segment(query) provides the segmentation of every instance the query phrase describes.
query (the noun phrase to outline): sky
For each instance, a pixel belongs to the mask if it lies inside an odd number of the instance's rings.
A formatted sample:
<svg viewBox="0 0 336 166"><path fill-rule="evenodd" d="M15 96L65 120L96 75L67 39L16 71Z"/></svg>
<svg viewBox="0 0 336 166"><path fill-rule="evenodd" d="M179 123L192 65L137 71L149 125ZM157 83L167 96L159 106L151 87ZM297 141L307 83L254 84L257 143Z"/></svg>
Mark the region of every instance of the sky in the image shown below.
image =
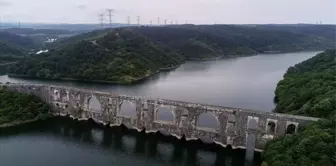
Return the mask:
<svg viewBox="0 0 336 166"><path fill-rule="evenodd" d="M255 24L276 23L280 24L291 23L315 23L318 21L327 24L336 24L336 0L51 0L0 0L0 15L2 22L19 22L42 23L98 23L99 19L98 14L105 13L107 8L114 9L113 22L126 23L129 15L131 23L137 23L137 16L140 16L140 24L148 24L152 19L153 23L157 24L157 18L160 17L160 23L163 24L166 18L168 23L178 21L178 23L187 23L200 24ZM105 19L108 20L107 14Z"/></svg>

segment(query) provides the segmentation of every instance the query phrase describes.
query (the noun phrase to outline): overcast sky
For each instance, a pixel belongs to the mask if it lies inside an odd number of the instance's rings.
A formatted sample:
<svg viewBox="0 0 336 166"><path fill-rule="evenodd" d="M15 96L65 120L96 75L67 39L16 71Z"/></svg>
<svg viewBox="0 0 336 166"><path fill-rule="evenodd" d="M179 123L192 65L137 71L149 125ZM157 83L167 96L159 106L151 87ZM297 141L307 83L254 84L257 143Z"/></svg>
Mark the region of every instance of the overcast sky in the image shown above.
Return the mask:
<svg viewBox="0 0 336 166"><path fill-rule="evenodd" d="M104 12L106 8L111 8L115 10L113 21L125 23L127 20L127 16L131 16L131 22L136 24L136 17L139 16L142 24L148 23L151 20L156 23L159 16L162 24L164 19L173 20L177 20L181 23L185 23L187 19L189 23L200 24L214 24L212 23L235 24L266 23L314 23L319 22L336 24L336 0L0 0L0 15L3 21L46 23L98 23L98 14Z"/></svg>

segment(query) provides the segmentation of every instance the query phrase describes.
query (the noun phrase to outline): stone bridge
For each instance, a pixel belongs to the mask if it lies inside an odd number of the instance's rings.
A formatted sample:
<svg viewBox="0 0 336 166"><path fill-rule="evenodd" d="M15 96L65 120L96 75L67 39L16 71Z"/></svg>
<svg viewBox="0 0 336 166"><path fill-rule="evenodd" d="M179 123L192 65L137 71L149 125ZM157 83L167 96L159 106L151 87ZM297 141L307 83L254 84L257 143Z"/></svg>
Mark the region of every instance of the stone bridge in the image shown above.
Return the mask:
<svg viewBox="0 0 336 166"><path fill-rule="evenodd" d="M223 146L231 145L232 148L245 148L251 146L258 151L262 151L268 141L277 137L297 132L298 128L304 126L313 121L317 121L317 118L298 116L268 112L256 111L193 103L160 99L152 99L141 97L137 97L127 96L110 93L70 88L52 86L40 85L8 84L6 88L15 91L34 94L49 104L53 109L54 114L64 116L68 115L73 118L80 120L92 119L97 122L107 125L116 126L123 124L128 127L149 132L159 132L168 133L179 138L183 137L187 140L194 139L199 139L214 142ZM126 101L135 107L135 112L134 116L126 116L122 114L122 106ZM158 112L161 108L172 113L173 117L173 121L166 121L158 118ZM199 119L204 115L210 115L214 118L208 120L218 124L213 127L202 126ZM100 109L94 109L90 107L90 100L96 98L101 105Z"/></svg>

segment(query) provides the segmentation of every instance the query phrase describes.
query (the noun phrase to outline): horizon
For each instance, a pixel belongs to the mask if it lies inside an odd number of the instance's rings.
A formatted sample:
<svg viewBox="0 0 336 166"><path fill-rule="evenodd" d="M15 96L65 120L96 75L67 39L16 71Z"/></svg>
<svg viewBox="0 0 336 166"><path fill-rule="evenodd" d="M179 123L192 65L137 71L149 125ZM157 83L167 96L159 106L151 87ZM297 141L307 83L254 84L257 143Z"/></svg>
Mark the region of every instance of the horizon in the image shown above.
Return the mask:
<svg viewBox="0 0 336 166"><path fill-rule="evenodd" d="M185 23L198 25L227 24L321 24L336 25L336 20L335 14L329 11L336 11L336 1L332 0L323 0L323 3L316 1L297 0L295 1L287 0L279 1L257 0L252 2L248 0L181 0L172 0L168 2L159 0L144 0L140 2L135 0L127 0L120 2L116 0L99 0L99 2L94 2L90 0L74 0L70 2L63 0L48 2L44 0L30 0L30 2L19 0L0 0L0 22L5 23L17 23L56 24L100 24L98 15L104 13L105 24L109 22L109 18L106 9L111 7L114 11L112 18L112 23L127 24L137 24L137 17L140 16L139 24L148 25L151 20L154 25L158 25L157 17L160 17L160 25L164 24L166 19L168 24L172 23L185 24Z"/></svg>
<svg viewBox="0 0 336 166"><path fill-rule="evenodd" d="M322 24L318 23L295 23L249 23L231 24L224 24L226 23L219 24L221 23L213 24L195 24L191 23L185 24L186 23L182 23L180 24L166 24L167 26L172 25L335 25L336 27L336 23L331 24L323 23ZM98 23L73 23L57 22L53 23L37 22L22 22L18 21L20 22L0 22L0 26L1 28L1 24L11 24L13 25L18 24L25 25L23 24L40 25L95 25L99 26L102 24ZM129 25L126 23L121 23L115 22L111 24L114 25ZM107 29L109 24L108 22L104 22L104 25ZM133 23L135 24L128 24L136 26L137 24ZM151 24L140 24L143 25L149 25ZM151 25L153 26L158 26L155 24ZM164 24L159 24L162 25L166 25Z"/></svg>

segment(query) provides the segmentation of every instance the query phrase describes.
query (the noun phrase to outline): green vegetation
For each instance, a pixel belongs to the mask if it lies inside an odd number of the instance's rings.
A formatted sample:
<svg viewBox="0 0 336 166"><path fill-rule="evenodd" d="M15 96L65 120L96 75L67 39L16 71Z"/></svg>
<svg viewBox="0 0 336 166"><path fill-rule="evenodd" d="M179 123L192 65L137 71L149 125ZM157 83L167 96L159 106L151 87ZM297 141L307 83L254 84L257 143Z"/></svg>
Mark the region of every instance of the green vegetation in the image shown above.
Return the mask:
<svg viewBox="0 0 336 166"><path fill-rule="evenodd" d="M33 95L26 94L13 92L10 91L4 87L0 87L0 125L11 123L18 123L31 120L42 118L49 116L49 106L43 102L37 97Z"/></svg>
<svg viewBox="0 0 336 166"><path fill-rule="evenodd" d="M336 85L335 81L336 69L336 64L335 60L336 56L335 50L328 50L308 60L289 68L282 81L280 81L276 90L276 96L275 100L277 104L276 111L286 113L300 115L319 117L325 119L312 124L303 130L303 131L293 135L288 135L282 138L275 140L269 144L264 154L264 159L263 166L300 166L315 165L332 166L336 164L336 157L335 153L336 149L335 134L336 129L335 116L336 105L335 100Z"/></svg>
<svg viewBox="0 0 336 166"><path fill-rule="evenodd" d="M3 64L8 64L6 63L14 62L20 60L24 58L25 53L27 53L29 49L35 47L33 41L28 38L22 37L21 36L5 32L0 32L0 61L1 69L3 69ZM0 71L0 72L4 72L4 70Z"/></svg>
<svg viewBox="0 0 336 166"><path fill-rule="evenodd" d="M21 49L31 49L36 48L36 46L32 39L25 37L21 36L6 32L0 32L0 41L1 43L5 43Z"/></svg>
<svg viewBox="0 0 336 166"><path fill-rule="evenodd" d="M317 25L297 26L279 25L275 26L267 25L205 25L195 26L191 25L186 28L193 29L210 34L215 35L233 44L247 47L254 50L259 53L276 52L288 52L308 50L323 50L335 48L334 47L336 40L334 37L335 31L336 26L332 25L330 28L328 25L322 26L323 25L315 26ZM330 36L326 38L326 34L330 34Z"/></svg>
<svg viewBox="0 0 336 166"><path fill-rule="evenodd" d="M300 115L304 115L316 117L328 117L336 107L335 95L336 93L336 82L335 77L336 75L335 50L330 50L322 53L308 60L289 68L287 72L284 76L284 79L279 82L275 92L275 102L277 103L276 110L278 112Z"/></svg>
<svg viewBox="0 0 336 166"><path fill-rule="evenodd" d="M176 53L171 51L160 44L155 42L140 34L128 29L119 29L105 36L93 41L82 41L69 46L63 49L57 50L52 50L48 53L37 55L32 55L29 59L12 66L10 70L12 74L24 75L34 77L52 79L72 79L96 81L102 81L120 83L130 83L157 72L161 68L166 68L176 66L183 62L183 57Z"/></svg>
<svg viewBox="0 0 336 166"><path fill-rule="evenodd" d="M163 68L169 68L177 66L187 60L205 60L229 57L234 57L252 55L259 53L272 52L284 52L308 50L319 50L327 48L331 48L335 45L335 40L324 37L323 33L318 30L311 36L301 32L301 28L295 32L284 28L275 29L257 26L243 25L183 25L181 26L149 27L135 27L99 30L59 40L48 47L50 52L39 55L33 55L10 67L9 71L9 75L16 76L24 76L51 79L63 79L93 81L116 83L128 83L136 81L157 72Z"/></svg>
<svg viewBox="0 0 336 166"><path fill-rule="evenodd" d="M257 54L257 52L251 48L239 45L230 41L225 38L214 35L200 31L192 29L177 27L142 27L138 28L134 28L134 30L143 34L154 40L164 44L178 52L182 55L187 59L204 59L220 57L226 57L230 55L248 55Z"/></svg>

